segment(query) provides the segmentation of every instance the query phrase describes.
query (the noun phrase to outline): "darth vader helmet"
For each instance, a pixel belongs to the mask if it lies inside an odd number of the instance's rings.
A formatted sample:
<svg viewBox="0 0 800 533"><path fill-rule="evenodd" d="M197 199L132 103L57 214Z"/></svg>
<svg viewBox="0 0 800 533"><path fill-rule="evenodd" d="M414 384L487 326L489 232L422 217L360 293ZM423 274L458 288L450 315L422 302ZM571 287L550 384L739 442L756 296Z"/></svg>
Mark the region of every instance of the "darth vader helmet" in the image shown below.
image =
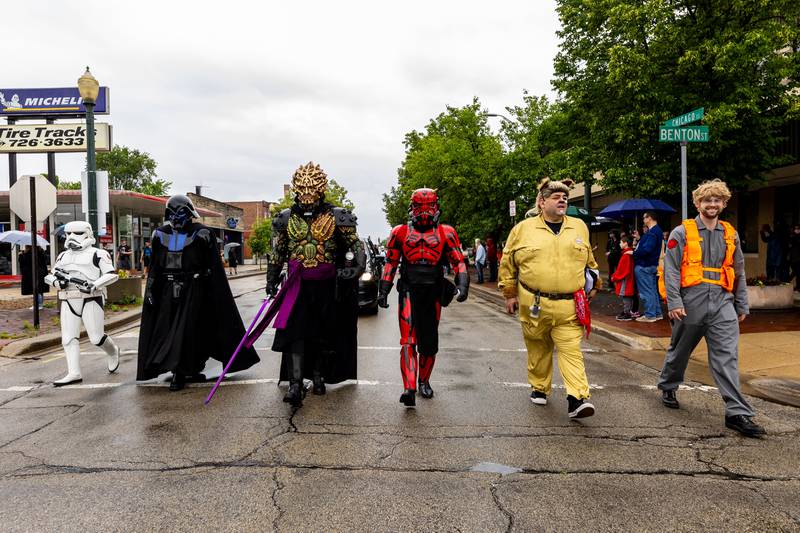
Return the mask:
<svg viewBox="0 0 800 533"><path fill-rule="evenodd" d="M177 194L170 197L167 202L165 212L165 218L175 229L181 229L190 223L192 218L201 218L191 201L187 196L181 194Z"/></svg>
<svg viewBox="0 0 800 533"><path fill-rule="evenodd" d="M73 221L67 223L64 228L64 232L66 237L65 242L65 248L75 251L83 250L94 245L96 241L95 240L91 225L87 222L83 221Z"/></svg>

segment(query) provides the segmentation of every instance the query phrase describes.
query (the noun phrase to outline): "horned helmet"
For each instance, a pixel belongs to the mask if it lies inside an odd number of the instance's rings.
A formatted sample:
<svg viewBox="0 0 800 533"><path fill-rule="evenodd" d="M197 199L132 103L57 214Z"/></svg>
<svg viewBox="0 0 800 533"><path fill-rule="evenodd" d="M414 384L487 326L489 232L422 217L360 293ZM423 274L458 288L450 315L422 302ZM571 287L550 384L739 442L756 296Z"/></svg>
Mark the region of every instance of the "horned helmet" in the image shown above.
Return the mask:
<svg viewBox="0 0 800 533"><path fill-rule="evenodd" d="M181 194L175 194L168 199L165 210L165 218L175 229L181 229L191 222L191 218L201 218L190 199L186 196Z"/></svg>
<svg viewBox="0 0 800 533"><path fill-rule="evenodd" d="M64 227L64 232L66 237L65 242L65 248L75 251L83 250L94 245L96 243L91 225L85 221L70 221Z"/></svg>
<svg viewBox="0 0 800 533"><path fill-rule="evenodd" d="M300 166L295 172L292 179L292 188L295 193L295 201L302 206L307 207L312 206L324 198L328 183L327 174L320 167L312 162Z"/></svg>
<svg viewBox="0 0 800 533"><path fill-rule="evenodd" d="M437 192L433 189L427 188L421 188L413 191L409 207L409 213L412 224L416 227L423 228L437 225L440 214Z"/></svg>

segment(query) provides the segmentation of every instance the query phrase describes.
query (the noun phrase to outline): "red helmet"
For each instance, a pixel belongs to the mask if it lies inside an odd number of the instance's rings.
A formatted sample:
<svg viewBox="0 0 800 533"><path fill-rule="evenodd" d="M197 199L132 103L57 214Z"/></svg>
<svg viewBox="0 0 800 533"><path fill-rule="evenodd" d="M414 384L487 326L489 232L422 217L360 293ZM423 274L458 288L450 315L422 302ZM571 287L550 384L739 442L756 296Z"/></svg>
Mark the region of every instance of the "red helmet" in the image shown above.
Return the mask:
<svg viewBox="0 0 800 533"><path fill-rule="evenodd" d="M440 213L437 194L435 190L428 188L421 188L413 191L409 208L409 213L413 226L426 227L435 225L438 221Z"/></svg>

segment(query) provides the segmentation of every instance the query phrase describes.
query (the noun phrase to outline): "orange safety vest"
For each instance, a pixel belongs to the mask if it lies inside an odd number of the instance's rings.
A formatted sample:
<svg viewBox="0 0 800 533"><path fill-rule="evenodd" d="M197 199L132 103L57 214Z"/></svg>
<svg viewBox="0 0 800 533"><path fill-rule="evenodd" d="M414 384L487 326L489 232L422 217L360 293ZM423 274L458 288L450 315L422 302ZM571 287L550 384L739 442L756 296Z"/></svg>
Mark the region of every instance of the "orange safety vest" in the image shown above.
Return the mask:
<svg viewBox="0 0 800 533"><path fill-rule="evenodd" d="M733 291L735 275L733 267L733 257L735 250L735 230L731 224L723 221L718 222L723 226L726 245L726 253L720 268L704 267L702 263L702 249L700 244L702 240L695 219L686 219L682 224L686 232L686 246L684 247L681 266L681 287L689 287L705 283L719 285L729 292ZM660 265L658 271L658 288L662 299L666 300L666 290L663 271L663 265ZM704 272L719 272L721 278L717 280L704 277Z"/></svg>

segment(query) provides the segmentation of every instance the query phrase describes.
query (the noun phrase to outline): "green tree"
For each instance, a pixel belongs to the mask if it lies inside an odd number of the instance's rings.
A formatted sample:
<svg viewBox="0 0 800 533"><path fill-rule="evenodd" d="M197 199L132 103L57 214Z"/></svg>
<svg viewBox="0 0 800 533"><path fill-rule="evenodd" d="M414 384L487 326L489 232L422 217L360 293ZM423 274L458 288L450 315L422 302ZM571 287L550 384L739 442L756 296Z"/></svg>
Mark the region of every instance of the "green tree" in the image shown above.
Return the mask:
<svg viewBox="0 0 800 533"><path fill-rule="evenodd" d="M355 207L353 203L347 196L347 190L334 179L329 179L327 190L325 194L325 200L331 204L338 207L343 207L352 211ZM273 214L279 212L284 209L289 207L294 204L294 192L290 189L284 197L278 202L272 205L270 209Z"/></svg>
<svg viewBox="0 0 800 533"><path fill-rule="evenodd" d="M787 162L775 156L781 129L788 119L800 116L800 94L798 88L800 65L800 3L795 0L694 0L559 0L557 9L562 23L560 51L556 57L554 86L561 94L566 131L562 137L560 168L580 181L601 170L605 189L636 195L666 195L679 192L678 143L658 143L658 124L669 118L703 106L706 112L704 123L710 127L710 142L689 146L689 176L692 183L719 176L735 187L743 187L762 172Z"/></svg>
<svg viewBox="0 0 800 533"><path fill-rule="evenodd" d="M74 182L63 180L57 175L55 177L56 188L60 190L81 190L81 183L79 180ZM47 177L47 174L43 173L40 173L41 176Z"/></svg>
<svg viewBox="0 0 800 533"><path fill-rule="evenodd" d="M463 239L501 230L509 225L508 201L514 198L509 175L504 165L504 152L500 136L492 133L487 123L486 112L481 109L479 100L475 98L471 104L463 107L450 107L430 121L423 132L413 131L405 136L405 156L402 166L398 171L398 184L384 198L384 211L390 224L404 223L411 193L414 189L425 187L436 189L440 200L443 221L456 227Z"/></svg>
<svg viewBox="0 0 800 533"><path fill-rule="evenodd" d="M122 146L115 146L111 151L97 153L97 169L107 171L109 175L109 189L121 189L139 192L156 196L166 196L172 184L170 181L159 179L156 173L157 163L148 153Z"/></svg>
<svg viewBox="0 0 800 533"><path fill-rule="evenodd" d="M251 249L254 256L258 258L259 262L261 257L267 254L271 250L272 232L272 222L270 218L262 218L257 220L253 223L250 236L248 238L247 243Z"/></svg>

